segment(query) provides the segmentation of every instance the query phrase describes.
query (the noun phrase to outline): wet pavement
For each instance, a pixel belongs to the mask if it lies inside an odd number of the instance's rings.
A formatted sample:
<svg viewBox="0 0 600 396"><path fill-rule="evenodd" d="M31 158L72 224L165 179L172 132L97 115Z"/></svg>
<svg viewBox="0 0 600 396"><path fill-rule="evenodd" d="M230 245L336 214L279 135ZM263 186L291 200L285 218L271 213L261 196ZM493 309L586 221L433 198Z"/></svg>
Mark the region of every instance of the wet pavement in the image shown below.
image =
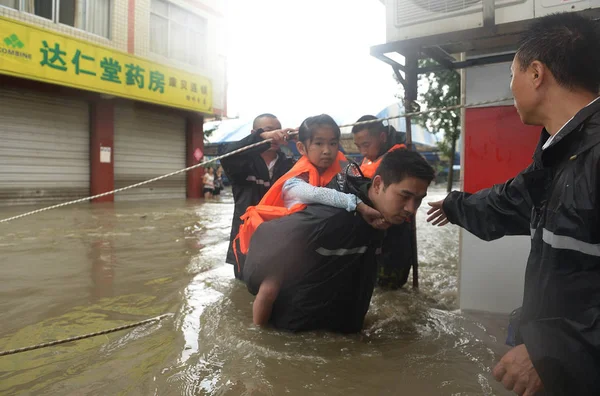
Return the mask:
<svg viewBox="0 0 600 396"><path fill-rule="evenodd" d="M115 327L165 313L174 313L161 322L86 340L0 358L0 394L65 395L509 395L491 376L491 369L508 348L503 345L505 319L491 316L466 316L457 311L458 229L453 226L438 228L425 224L426 204L417 217L421 289L416 293L408 286L398 291L376 290L363 333L347 336L320 332L293 334L253 327L251 317L252 297L241 283L233 279L233 267L224 263L233 208L231 195L227 192L221 199L209 202L174 200L75 205L0 224L0 351ZM0 219L33 209L21 206L0 208ZM430 190L432 201L445 197L443 189Z"/></svg>

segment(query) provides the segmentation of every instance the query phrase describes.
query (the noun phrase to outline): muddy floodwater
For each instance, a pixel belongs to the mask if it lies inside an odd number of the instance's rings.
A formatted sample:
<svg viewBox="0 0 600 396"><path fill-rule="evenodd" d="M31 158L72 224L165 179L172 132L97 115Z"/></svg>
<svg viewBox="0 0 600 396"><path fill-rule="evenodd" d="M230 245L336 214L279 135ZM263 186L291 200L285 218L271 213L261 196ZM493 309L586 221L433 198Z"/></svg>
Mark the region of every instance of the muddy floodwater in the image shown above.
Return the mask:
<svg viewBox="0 0 600 396"><path fill-rule="evenodd" d="M426 204L417 216L421 291L413 292L409 286L399 291L375 291L363 333L347 336L319 332L296 334L254 328L251 319L251 296L242 283L233 279L233 267L224 263L233 206L230 192L211 202L174 200L75 205L0 224L0 351L106 329L167 313L174 314L161 322L81 341L0 358L0 394L47 395L510 395L492 378L491 369L505 351L505 318L461 314L457 309L458 228L452 226L437 229L425 223ZM32 207L0 207L0 218L5 218L32 209ZM434 189L429 193L432 200L444 198L444 190ZM285 236L274 236L274 243L286 243Z"/></svg>

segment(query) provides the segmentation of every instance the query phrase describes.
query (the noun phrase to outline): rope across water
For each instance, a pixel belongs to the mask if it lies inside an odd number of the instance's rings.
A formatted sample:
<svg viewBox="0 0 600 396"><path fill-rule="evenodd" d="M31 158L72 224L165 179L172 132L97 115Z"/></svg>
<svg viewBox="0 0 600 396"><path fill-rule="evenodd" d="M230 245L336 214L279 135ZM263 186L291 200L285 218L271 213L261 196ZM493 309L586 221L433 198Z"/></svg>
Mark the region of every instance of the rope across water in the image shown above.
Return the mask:
<svg viewBox="0 0 600 396"><path fill-rule="evenodd" d="M34 345L26 347L4 351L0 351L0 357L10 355L21 353L34 350L53 346L66 343L107 334L140 326L159 321L168 316L172 316L172 314L164 314L159 316L141 321L121 326L101 331L96 332L73 337Z"/></svg>

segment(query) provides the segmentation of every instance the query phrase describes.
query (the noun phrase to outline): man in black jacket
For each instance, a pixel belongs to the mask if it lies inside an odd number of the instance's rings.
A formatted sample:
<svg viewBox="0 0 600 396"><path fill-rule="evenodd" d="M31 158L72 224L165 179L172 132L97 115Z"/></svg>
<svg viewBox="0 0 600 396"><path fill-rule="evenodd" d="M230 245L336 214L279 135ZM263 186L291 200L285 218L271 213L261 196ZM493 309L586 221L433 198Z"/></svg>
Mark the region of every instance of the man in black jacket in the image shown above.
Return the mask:
<svg viewBox="0 0 600 396"><path fill-rule="evenodd" d="M401 288L407 282L411 266L414 260L413 253L413 226L410 221L387 229L381 251L378 278L378 286L393 289ZM385 153L399 149L406 149L405 144L396 144L396 131L391 125L385 126L381 120L367 124L355 125L351 131L356 146L364 157L360 169L366 177L372 177ZM359 118L357 122L378 120L375 116L366 115Z"/></svg>
<svg viewBox="0 0 600 396"><path fill-rule="evenodd" d="M254 119L252 133L240 141L228 144L224 153L228 153L246 146L268 139L274 139L271 144L264 144L229 157L223 158L221 164L231 183L235 204L226 263L233 264L235 277L239 279L241 275L238 270L233 249L233 242L238 233L241 222L240 218L249 206L257 205L273 183L292 168L294 163L293 159L289 158L279 149L280 145L286 143L288 134L293 129L282 129L281 124L273 114L261 114Z"/></svg>
<svg viewBox="0 0 600 396"><path fill-rule="evenodd" d="M268 321L277 328L293 331L316 330L320 329L347 333L360 331L369 306L377 274L377 263L384 232L371 227L361 216L344 210L321 205L309 205L306 209L288 216L262 223L253 234L243 270L243 278L252 294L257 295L253 307L255 324L263 324ZM379 211L388 224L400 224L416 212L427 192L428 187L434 176L434 170L419 153L401 150L389 153L383 158L373 179L350 176L336 178L330 183L330 187L359 196L365 203ZM267 316L258 318L256 309L262 303ZM275 235L278 242L273 243Z"/></svg>
<svg viewBox="0 0 600 396"><path fill-rule="evenodd" d="M505 355L494 369L493 374L508 389L520 395L533 395L544 389L547 395L600 395L600 101L598 97L600 86L600 36L596 22L578 15L570 13L552 15L536 19L526 33L513 62L511 88L520 117L525 124L544 126L531 166L506 183L472 194L453 192L443 201L432 203L429 221L442 225L448 222L459 225L484 240L492 240L507 235L531 235L531 250L526 269L524 295L516 346Z"/></svg>

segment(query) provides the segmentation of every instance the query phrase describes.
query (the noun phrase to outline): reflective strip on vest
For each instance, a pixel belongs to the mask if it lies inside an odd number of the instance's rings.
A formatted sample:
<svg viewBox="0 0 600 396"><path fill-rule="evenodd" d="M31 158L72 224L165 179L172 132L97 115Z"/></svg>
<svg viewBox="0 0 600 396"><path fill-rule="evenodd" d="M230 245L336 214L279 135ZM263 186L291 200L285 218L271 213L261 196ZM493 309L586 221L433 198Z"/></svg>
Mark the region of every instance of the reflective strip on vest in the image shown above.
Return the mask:
<svg viewBox="0 0 600 396"><path fill-rule="evenodd" d="M600 257L600 244L593 244L581 241L576 239L572 237L557 235L547 229L543 229L543 233L542 238L544 242L556 249L562 249L575 251L583 253L589 255L593 256Z"/></svg>
<svg viewBox="0 0 600 396"><path fill-rule="evenodd" d="M361 254L367 252L367 246L361 246L356 248L346 249L342 248L340 249L336 249L332 250L321 247L316 250L317 253L323 256L344 256L356 254Z"/></svg>

